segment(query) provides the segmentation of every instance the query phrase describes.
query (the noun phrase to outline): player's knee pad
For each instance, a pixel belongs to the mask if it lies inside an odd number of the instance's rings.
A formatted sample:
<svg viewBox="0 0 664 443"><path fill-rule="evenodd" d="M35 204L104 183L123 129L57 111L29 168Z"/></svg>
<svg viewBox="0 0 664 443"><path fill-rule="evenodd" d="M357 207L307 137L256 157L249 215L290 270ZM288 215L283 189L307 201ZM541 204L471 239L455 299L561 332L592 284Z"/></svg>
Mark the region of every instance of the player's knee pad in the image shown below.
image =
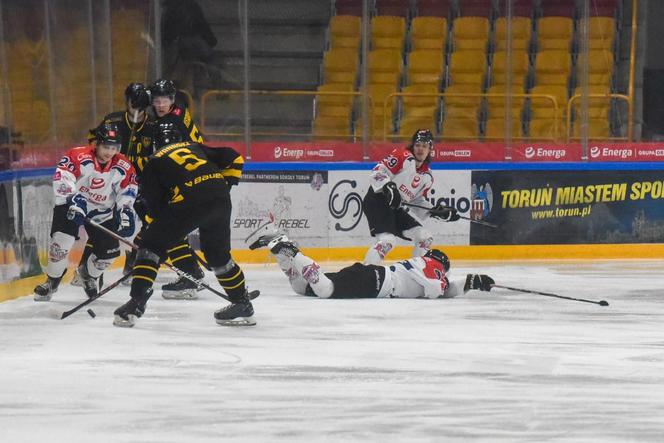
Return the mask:
<svg viewBox="0 0 664 443"><path fill-rule="evenodd" d="M90 255L86 264L89 275L95 278L99 277L113 262L114 258L99 258L94 253Z"/></svg>
<svg viewBox="0 0 664 443"><path fill-rule="evenodd" d="M418 226L405 231L404 230L404 235L408 236L408 237L413 239L413 256L418 257L424 255L431 247L433 243L433 236L428 230L421 226Z"/></svg>
<svg viewBox="0 0 664 443"><path fill-rule="evenodd" d="M75 241L75 237L62 232L56 232L52 234L49 244L49 257L48 255L49 262L59 262L66 259Z"/></svg>
<svg viewBox="0 0 664 443"><path fill-rule="evenodd" d="M397 240L396 236L390 233L381 233L376 236L377 240L371 248L366 253L364 262L367 264L380 264L391 250L396 244Z"/></svg>

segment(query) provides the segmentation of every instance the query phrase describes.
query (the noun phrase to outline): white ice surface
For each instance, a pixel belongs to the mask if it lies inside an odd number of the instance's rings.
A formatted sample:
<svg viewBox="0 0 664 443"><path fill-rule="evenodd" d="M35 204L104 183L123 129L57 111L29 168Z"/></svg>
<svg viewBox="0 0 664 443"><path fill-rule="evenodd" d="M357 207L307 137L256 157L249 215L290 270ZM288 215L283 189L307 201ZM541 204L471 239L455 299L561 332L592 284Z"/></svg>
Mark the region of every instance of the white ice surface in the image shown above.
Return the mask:
<svg viewBox="0 0 664 443"><path fill-rule="evenodd" d="M128 299L128 288L117 289L90 305L98 315L93 319L83 310L62 321L58 315L84 300L81 288L63 287L50 303L34 303L29 296L0 304L0 442L191 442L206 441L305 442L388 441L664 441L664 261L619 262L461 263L454 270L456 278L477 270L495 276L497 283L609 302L609 307L500 290L484 293L474 291L454 300L322 300L294 295L282 273L274 266L244 266L250 288L263 291L255 303L257 327L233 328L217 326L211 314L226 302L208 292L195 301L165 301L157 290L148 305L147 313L132 330L112 327L112 311ZM173 275L161 272L158 287ZM119 277L119 270L107 274L107 282Z"/></svg>

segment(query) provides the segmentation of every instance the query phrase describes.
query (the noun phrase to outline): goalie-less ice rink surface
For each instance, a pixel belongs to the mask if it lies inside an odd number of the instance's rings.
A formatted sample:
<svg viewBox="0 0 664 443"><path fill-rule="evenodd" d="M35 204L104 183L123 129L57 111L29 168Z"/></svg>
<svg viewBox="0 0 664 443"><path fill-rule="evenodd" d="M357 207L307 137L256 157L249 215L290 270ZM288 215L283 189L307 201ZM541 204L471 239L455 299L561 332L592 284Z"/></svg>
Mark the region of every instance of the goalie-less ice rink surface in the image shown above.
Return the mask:
<svg viewBox="0 0 664 443"><path fill-rule="evenodd" d="M502 284L609 302L609 307L494 289L490 294L474 291L456 299L424 300L321 300L293 295L286 279L274 265L244 266L249 286L263 293L254 303L258 325L247 329L216 326L211 313L226 302L205 291L197 301L165 301L157 290L148 305L148 311L132 330L112 327L112 311L127 300L128 288L116 289L91 305L98 315L91 319L84 309L63 321L55 318L84 299L82 289L63 286L51 303L34 303L29 296L0 304L0 442L149 442L250 441L254 442L441 441L643 441L662 442L664 433L664 261L613 261L609 262L453 263L453 279L471 271L487 273ZM174 275L161 271L158 287ZM117 269L107 274L107 282L120 276ZM323 263L327 271L340 267Z"/></svg>

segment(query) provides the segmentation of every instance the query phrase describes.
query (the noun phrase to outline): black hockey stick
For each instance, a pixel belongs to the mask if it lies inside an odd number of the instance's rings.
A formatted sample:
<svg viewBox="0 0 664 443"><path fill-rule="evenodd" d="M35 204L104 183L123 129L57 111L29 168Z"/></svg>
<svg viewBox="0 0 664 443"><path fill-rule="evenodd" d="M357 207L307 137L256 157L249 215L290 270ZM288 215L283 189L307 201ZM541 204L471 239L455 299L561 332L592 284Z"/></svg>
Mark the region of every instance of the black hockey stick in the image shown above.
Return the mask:
<svg viewBox="0 0 664 443"><path fill-rule="evenodd" d="M461 219L468 220L473 223L479 224L485 226L493 228L498 228L498 226L494 224L487 222L483 220L477 220L470 217L465 216L457 214ZM433 213L434 208L424 206L406 202L402 202L402 205L427 210L431 213ZM454 209L449 207L445 207L442 209Z"/></svg>
<svg viewBox="0 0 664 443"><path fill-rule="evenodd" d="M245 243L247 243L251 237L270 224L274 222L274 216L271 211L268 211L268 221L265 221L267 222L261 224L244 239Z"/></svg>
<svg viewBox="0 0 664 443"><path fill-rule="evenodd" d="M186 278L193 283L206 289L230 302L231 301L228 296L214 289L203 281L198 279L167 262L163 262L162 264L175 272L178 276ZM113 231L87 218L86 218L84 222L98 229L133 249L139 250L138 246L122 237Z"/></svg>
<svg viewBox="0 0 664 443"><path fill-rule="evenodd" d="M96 295L86 300L80 304L71 309L67 311L63 312L60 319L64 319L96 300L110 291L132 276L132 272L122 276L121 278L107 286Z"/></svg>
<svg viewBox="0 0 664 443"><path fill-rule="evenodd" d="M524 293L528 293L569 300L584 302L588 303L597 304L601 306L609 306L608 302L604 300L596 301L559 295L551 293L536 291L518 288L506 286L495 284L492 285L492 287L510 290Z"/></svg>

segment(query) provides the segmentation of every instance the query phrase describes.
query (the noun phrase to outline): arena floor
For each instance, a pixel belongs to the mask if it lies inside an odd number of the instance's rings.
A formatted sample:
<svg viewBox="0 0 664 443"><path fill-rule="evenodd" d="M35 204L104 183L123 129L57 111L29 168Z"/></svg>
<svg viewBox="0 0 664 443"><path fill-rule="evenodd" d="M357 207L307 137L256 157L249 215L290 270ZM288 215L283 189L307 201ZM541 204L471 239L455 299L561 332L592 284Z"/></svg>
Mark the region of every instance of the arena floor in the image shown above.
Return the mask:
<svg viewBox="0 0 664 443"><path fill-rule="evenodd" d="M84 300L82 289L64 286L50 303L34 303L29 296L0 304L0 440L6 442L63 441L164 442L235 441L275 442L418 441L663 441L664 425L664 261L609 261L605 262L453 263L453 278L480 271L492 275L499 284L609 302L610 307L495 289L490 293L472 292L453 300L321 300L293 295L286 279L274 265L253 265L244 267L250 287L263 293L254 303L258 325L252 328L229 328L216 325L211 314L226 302L205 291L197 301L165 301L157 290L146 313L133 330L112 327L112 311L128 299L128 288L116 289L91 305L98 317L92 318L83 310L62 321L59 314ZM161 273L158 284L168 281L174 274ZM109 281L120 276L117 270L106 277Z"/></svg>

